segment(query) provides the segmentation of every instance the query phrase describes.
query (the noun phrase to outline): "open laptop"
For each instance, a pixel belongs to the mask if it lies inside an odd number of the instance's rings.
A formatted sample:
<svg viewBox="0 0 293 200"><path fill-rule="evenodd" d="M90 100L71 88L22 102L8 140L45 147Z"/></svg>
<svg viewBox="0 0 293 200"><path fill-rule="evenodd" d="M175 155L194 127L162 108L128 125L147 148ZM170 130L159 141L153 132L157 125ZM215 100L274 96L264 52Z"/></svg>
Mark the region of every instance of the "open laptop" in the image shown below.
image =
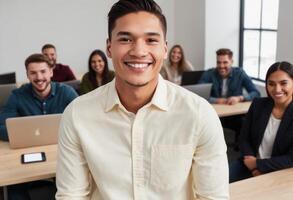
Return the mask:
<svg viewBox="0 0 293 200"><path fill-rule="evenodd" d="M206 84L201 84L187 85L181 86L188 90L206 99L208 99L210 96L212 85L211 83L204 83Z"/></svg>
<svg viewBox="0 0 293 200"><path fill-rule="evenodd" d="M48 115L38 115L21 117L11 118L6 119L6 125L8 133L9 141L11 148L23 148L35 146L39 146L53 144L57 144L58 138L58 133L61 116L61 114L52 114Z"/></svg>
<svg viewBox="0 0 293 200"><path fill-rule="evenodd" d="M202 75L205 71L184 71L182 74L181 85L190 85L197 84L200 79Z"/></svg>

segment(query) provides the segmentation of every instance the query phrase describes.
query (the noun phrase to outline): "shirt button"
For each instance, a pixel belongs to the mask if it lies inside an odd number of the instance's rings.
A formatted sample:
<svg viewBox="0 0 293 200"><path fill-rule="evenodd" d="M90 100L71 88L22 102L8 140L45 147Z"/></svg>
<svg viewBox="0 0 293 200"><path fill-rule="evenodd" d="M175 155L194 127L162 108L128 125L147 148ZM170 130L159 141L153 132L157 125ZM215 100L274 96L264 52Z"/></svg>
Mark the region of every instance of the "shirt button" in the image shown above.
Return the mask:
<svg viewBox="0 0 293 200"><path fill-rule="evenodd" d="M43 102L43 106L47 105L46 104L46 102Z"/></svg>

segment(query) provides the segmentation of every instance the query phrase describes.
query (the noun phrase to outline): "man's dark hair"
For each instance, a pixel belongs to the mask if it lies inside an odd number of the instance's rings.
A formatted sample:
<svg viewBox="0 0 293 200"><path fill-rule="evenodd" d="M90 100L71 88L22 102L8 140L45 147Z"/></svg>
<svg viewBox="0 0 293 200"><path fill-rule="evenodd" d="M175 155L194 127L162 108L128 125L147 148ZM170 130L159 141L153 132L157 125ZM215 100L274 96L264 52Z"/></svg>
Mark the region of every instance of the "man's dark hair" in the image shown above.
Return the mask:
<svg viewBox="0 0 293 200"><path fill-rule="evenodd" d="M45 49L52 48L56 50L55 46L51 44L45 44L44 46L43 44L42 51L44 51Z"/></svg>
<svg viewBox="0 0 293 200"><path fill-rule="evenodd" d="M30 55L27 59L26 57L25 63L26 70L27 69L29 64L32 63L43 63L43 62L47 63L50 68L52 67L48 58L42 54L34 54Z"/></svg>
<svg viewBox="0 0 293 200"><path fill-rule="evenodd" d="M222 49L218 49L216 52L217 56L228 55L228 56L231 60L233 56L233 53L230 49L226 48L220 48Z"/></svg>
<svg viewBox="0 0 293 200"><path fill-rule="evenodd" d="M108 14L108 36L110 41L111 39L111 34L115 26L115 23L117 19L125 15L132 13L136 13L140 11L144 11L153 14L158 17L159 20L162 26L162 27L165 39L166 38L167 26L166 19L162 12L161 8L159 6L155 1L151 0L119 0L118 2L114 4Z"/></svg>

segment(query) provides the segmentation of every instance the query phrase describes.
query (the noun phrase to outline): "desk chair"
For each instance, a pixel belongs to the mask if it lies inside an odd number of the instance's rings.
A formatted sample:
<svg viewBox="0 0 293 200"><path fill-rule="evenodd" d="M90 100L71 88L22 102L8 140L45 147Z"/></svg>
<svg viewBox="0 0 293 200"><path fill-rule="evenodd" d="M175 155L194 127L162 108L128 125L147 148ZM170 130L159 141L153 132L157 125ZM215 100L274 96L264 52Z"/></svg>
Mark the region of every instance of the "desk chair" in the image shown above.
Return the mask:
<svg viewBox="0 0 293 200"><path fill-rule="evenodd" d="M0 74L0 84L9 84L16 83L16 74L15 72L11 72L11 73Z"/></svg>
<svg viewBox="0 0 293 200"><path fill-rule="evenodd" d="M16 84L15 83L13 84L4 84L2 85L0 84L0 111L2 110L6 103L12 91L13 90L17 88Z"/></svg>

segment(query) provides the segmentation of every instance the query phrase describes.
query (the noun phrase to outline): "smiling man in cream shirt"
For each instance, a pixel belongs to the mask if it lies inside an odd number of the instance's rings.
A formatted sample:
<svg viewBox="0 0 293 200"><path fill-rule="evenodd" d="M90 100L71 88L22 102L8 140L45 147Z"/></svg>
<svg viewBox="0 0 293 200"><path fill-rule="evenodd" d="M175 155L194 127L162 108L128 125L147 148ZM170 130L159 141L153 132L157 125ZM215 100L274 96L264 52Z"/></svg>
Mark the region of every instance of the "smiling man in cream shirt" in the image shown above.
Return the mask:
<svg viewBox="0 0 293 200"><path fill-rule="evenodd" d="M166 35L166 20L158 5L153 0L119 0L111 9L108 16L109 37L107 41L107 54L112 59L116 74L116 78L108 84L80 97L67 108L63 116L60 129L59 147L57 171L57 200L65 199L124 200L138 199L147 200L159 200L228 199L228 168L225 143L220 122L214 110L204 99L162 79L159 74L163 61L167 54Z"/></svg>

